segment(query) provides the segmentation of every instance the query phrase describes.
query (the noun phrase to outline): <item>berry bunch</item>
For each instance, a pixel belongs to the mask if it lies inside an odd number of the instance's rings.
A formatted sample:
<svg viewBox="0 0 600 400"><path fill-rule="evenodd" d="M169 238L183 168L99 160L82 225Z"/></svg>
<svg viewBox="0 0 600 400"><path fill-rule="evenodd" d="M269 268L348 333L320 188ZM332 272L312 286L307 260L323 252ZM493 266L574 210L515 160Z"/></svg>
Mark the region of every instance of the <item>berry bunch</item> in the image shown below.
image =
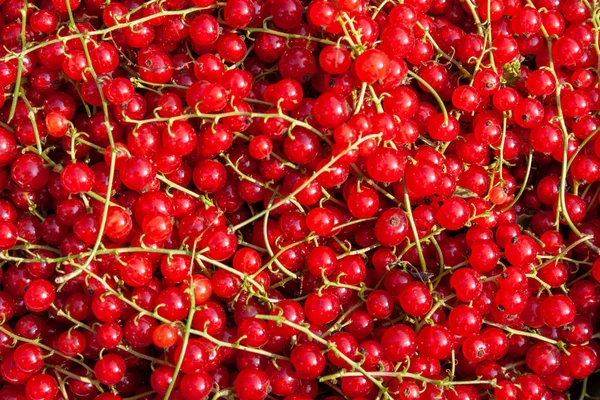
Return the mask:
<svg viewBox="0 0 600 400"><path fill-rule="evenodd" d="M575 381L583 380L576 395L586 397L587 379L599 367L600 307L600 117L600 4L595 0L157 0L0 0L0 400L138 400L165 399L406 400L433 399L564 400Z"/></svg>

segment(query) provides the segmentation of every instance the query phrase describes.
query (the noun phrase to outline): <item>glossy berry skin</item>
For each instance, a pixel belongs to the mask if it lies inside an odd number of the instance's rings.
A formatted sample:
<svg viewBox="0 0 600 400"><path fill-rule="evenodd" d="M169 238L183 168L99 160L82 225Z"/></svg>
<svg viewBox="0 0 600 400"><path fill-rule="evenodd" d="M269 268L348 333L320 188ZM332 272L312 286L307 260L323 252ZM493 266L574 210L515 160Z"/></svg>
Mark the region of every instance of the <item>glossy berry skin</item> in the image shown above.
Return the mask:
<svg viewBox="0 0 600 400"><path fill-rule="evenodd" d="M430 310L433 303L432 297L427 287L423 283L414 281L408 284L399 292L399 302L403 309L408 315L415 316L423 316Z"/></svg>
<svg viewBox="0 0 600 400"><path fill-rule="evenodd" d="M11 166L11 176L16 184L23 189L29 191L33 191L40 190L48 181L50 174L49 169L45 167L44 162L41 157L34 154L29 153L24 155L19 156Z"/></svg>
<svg viewBox="0 0 600 400"><path fill-rule="evenodd" d="M0 0L0 305L0 400L89 400L156 399L193 400L224 397L242 400L380 400L456 399L563 400L574 394L593 396L593 375L598 367L598 312L600 305L600 222L598 204L600 173L600 94L597 49L597 3L574 0L405 1L331 0L87 0Z"/></svg>
<svg viewBox="0 0 600 400"><path fill-rule="evenodd" d="M77 331L73 331L69 332L65 332L60 335L57 342L59 350L66 355L73 356L83 351L84 347L85 349L86 341L85 336L81 333Z"/></svg>
<svg viewBox="0 0 600 400"><path fill-rule="evenodd" d="M346 121L350 116L350 108L348 103L341 96L331 93L325 93L316 100L313 109L318 123L327 128L333 128Z"/></svg>
<svg viewBox="0 0 600 400"><path fill-rule="evenodd" d="M379 200L375 191L367 187L359 189L352 189L348 197L348 207L351 214L358 218L370 218L376 213L379 205Z"/></svg>
<svg viewBox="0 0 600 400"><path fill-rule="evenodd" d="M209 15L200 15L193 19L190 25L190 37L193 42L201 46L208 46L216 42L219 35L218 28L218 24L215 18Z"/></svg>
<svg viewBox="0 0 600 400"><path fill-rule="evenodd" d="M453 273L450 280L450 284L458 299L465 302L473 300L480 295L483 289L483 285L481 281L481 275L473 269L467 268L461 268Z"/></svg>
<svg viewBox="0 0 600 400"><path fill-rule="evenodd" d="M9 132L5 129L1 128L0 131L0 166L5 166L9 164L17 155L17 142L14 136Z"/></svg>
<svg viewBox="0 0 600 400"><path fill-rule="evenodd" d="M473 112L478 106L481 100L480 96L474 88L467 86L461 86L456 89L452 95L452 101L455 107L466 112Z"/></svg>
<svg viewBox="0 0 600 400"><path fill-rule="evenodd" d="M525 265L534 261L537 254L537 245L533 239L525 235L518 236L520 237L516 237L505 247L505 251L507 254L507 259L514 265Z"/></svg>
<svg viewBox="0 0 600 400"><path fill-rule="evenodd" d="M355 73L360 81L368 83L373 83L378 80L385 78L385 77L389 71L389 58L385 53L379 50L372 49L363 53L356 59L355 66Z"/></svg>
<svg viewBox="0 0 600 400"><path fill-rule="evenodd" d="M48 400L52 399L57 395L58 391L58 384L55 378L48 374L39 374L31 377L27 382L25 386L25 391L28 399L37 400Z"/></svg>
<svg viewBox="0 0 600 400"><path fill-rule="evenodd" d="M308 214L306 218L306 223L307 227L316 233L317 235L322 236L328 235L334 227L335 223L335 215L329 210L325 208L316 208L311 210Z"/></svg>
<svg viewBox="0 0 600 400"><path fill-rule="evenodd" d="M49 308L54 301L57 293L51 283L45 280L37 280L30 283L25 295L24 300L26 307L30 310L36 312L42 312Z"/></svg>
<svg viewBox="0 0 600 400"><path fill-rule="evenodd" d="M416 345L417 337L414 331L409 327L405 325L394 325L386 330L381 340L381 343L388 358L392 361L399 362L413 355L416 349Z"/></svg>
<svg viewBox="0 0 600 400"><path fill-rule="evenodd" d="M393 182L398 181L405 171L405 163L402 157L402 153L390 148L378 148L370 155L367 161L367 170L371 178L378 182Z"/></svg>
<svg viewBox="0 0 600 400"><path fill-rule="evenodd" d="M390 208L383 213L378 219L375 225L375 235L382 244L390 247L398 245L405 239L408 234L408 221L404 211L398 208Z"/></svg>
<svg viewBox="0 0 600 400"><path fill-rule="evenodd" d="M557 328L570 323L575 319L575 306L572 300L565 295L557 295L555 296L550 296L543 301L540 308L540 312L546 324L551 327Z"/></svg>
<svg viewBox="0 0 600 400"><path fill-rule="evenodd" d="M388 318L392 313L394 305L394 300L392 296L387 292L382 290L378 290L371 293L367 299L367 303L366 306L369 314L375 318L382 319Z"/></svg>
<svg viewBox="0 0 600 400"><path fill-rule="evenodd" d="M184 356L184 360L182 363L182 371L186 373L195 373L203 370L208 359L208 350L200 339L191 339L185 349ZM176 348L174 353L177 360L183 351L183 345L181 342Z"/></svg>
<svg viewBox="0 0 600 400"><path fill-rule="evenodd" d="M73 163L66 166L61 173L61 182L64 189L73 194L88 192L93 188L95 181L95 177L91 169L86 165L82 163Z"/></svg>
<svg viewBox="0 0 600 400"><path fill-rule="evenodd" d="M462 344L462 350L464 355L466 359L472 362L479 362L485 360L489 351L489 345L486 340L479 335L471 335L466 338Z"/></svg>
<svg viewBox="0 0 600 400"><path fill-rule="evenodd" d="M301 324L305 318L304 311L301 305L297 302L290 300L282 300L279 304L281 311L281 316L292 323ZM272 336L289 337L293 336L298 333L297 329L286 324L279 324L275 321L269 321L268 325ZM278 315L278 311L272 310L270 315Z"/></svg>
<svg viewBox="0 0 600 400"><path fill-rule="evenodd" d="M469 256L469 262L473 269L483 273L488 272L495 268L500 258L500 254L498 246L493 241L483 240L479 240L471 245L471 253Z"/></svg>
<svg viewBox="0 0 600 400"><path fill-rule="evenodd" d="M113 385L119 382L124 376L126 369L126 363L119 355L108 354L98 361L95 366L94 369L97 379L105 385Z"/></svg>
<svg viewBox="0 0 600 400"><path fill-rule="evenodd" d="M456 230L462 228L469 218L470 214L468 205L462 198L452 197L445 201L443 205L438 210L436 214L436 219L444 228L451 230Z"/></svg>
<svg viewBox="0 0 600 400"><path fill-rule="evenodd" d="M211 160L205 160L197 165L194 171L193 179L196 186L200 191L211 193L217 192L225 186L226 176L226 172L225 168L221 163Z"/></svg>
<svg viewBox="0 0 600 400"><path fill-rule="evenodd" d="M0 222L0 250L8 250L12 248L17 242L19 232L17 226L9 222L4 222Z"/></svg>
<svg viewBox="0 0 600 400"><path fill-rule="evenodd" d="M563 362L566 374L576 379L582 379L590 375L593 370L597 367L598 361L597 355L589 346L577 346L571 348L570 354L566 356Z"/></svg>
<svg viewBox="0 0 600 400"><path fill-rule="evenodd" d="M158 393L166 394L170 383L173 379L173 368L165 366L162 366L155 369L150 378L150 383L153 389Z"/></svg>
<svg viewBox="0 0 600 400"><path fill-rule="evenodd" d="M322 373L326 365L326 361L320 350L316 345L308 343L298 345L294 348L290 356L290 361L294 367L298 376L303 379L314 379Z"/></svg>
<svg viewBox="0 0 600 400"><path fill-rule="evenodd" d="M351 65L351 59L349 51L343 47L331 46L324 47L319 56L319 64L327 73L334 74L341 74L347 71Z"/></svg>
<svg viewBox="0 0 600 400"><path fill-rule="evenodd" d="M258 135L251 139L249 146L249 151L251 156L256 159L261 160L269 156L273 148L272 140L268 137L263 135Z"/></svg>
<svg viewBox="0 0 600 400"><path fill-rule="evenodd" d="M43 366L43 355L42 350L38 347L32 344L28 343L24 343L18 346L13 354L14 363L20 370L27 373L31 373L39 371Z"/></svg>
<svg viewBox="0 0 600 400"><path fill-rule="evenodd" d="M200 372L195 374L187 374L180 380L179 389L181 396L186 400L192 400L198 398L204 398L209 394L213 383L213 379L207 372Z"/></svg>
<svg viewBox="0 0 600 400"><path fill-rule="evenodd" d="M504 399L516 399L518 394L518 390L514 383L507 380L502 380L504 381L499 382L498 387L494 391L494 395L499 398Z"/></svg>
<svg viewBox="0 0 600 400"><path fill-rule="evenodd" d="M452 349L452 340L448 329L438 326L431 326L427 325L417 334L417 347L421 354L434 359L444 359L450 356Z"/></svg>
<svg viewBox="0 0 600 400"><path fill-rule="evenodd" d="M509 349L509 340L507 336L503 331L498 328L491 327L482 330L480 334L485 340L489 345L489 349L488 358L492 360L496 360L500 359L508 353Z"/></svg>
<svg viewBox="0 0 600 400"><path fill-rule="evenodd" d="M339 315L340 307L339 301L336 296L328 292L325 292L320 294L316 293L310 294L306 300L304 307L304 311L306 316L309 321L319 325L324 325L334 320Z"/></svg>
<svg viewBox="0 0 600 400"><path fill-rule="evenodd" d="M454 308L448 317L448 324L451 331L462 336L469 336L478 333L482 325L482 318L480 314L477 310L465 305L461 305Z"/></svg>
<svg viewBox="0 0 600 400"><path fill-rule="evenodd" d="M120 178L124 185L129 188L136 191L141 192L142 190L150 185L156 174L155 167L146 159L139 157L133 157L125 161L122 169L120 171Z"/></svg>
<svg viewBox="0 0 600 400"><path fill-rule="evenodd" d="M270 337L270 333L268 331L268 326L266 322L258 320L251 318L246 318L238 327L238 334L240 337L244 336L246 337L242 340L242 344L254 347L259 347L263 345L268 341Z"/></svg>
<svg viewBox="0 0 600 400"><path fill-rule="evenodd" d="M337 255L332 249L326 246L319 246L310 251L307 258L307 269L315 276L329 276L336 271L337 263Z"/></svg>
<svg viewBox="0 0 600 400"><path fill-rule="evenodd" d="M121 327L115 322L104 323L101 327L99 327L96 333L96 340L98 344L107 349L114 349L121 341L123 337L123 331Z"/></svg>
<svg viewBox="0 0 600 400"><path fill-rule="evenodd" d="M268 377L263 371L255 369L244 369L236 378L236 391L241 394L240 399L257 400L266 399L268 392Z"/></svg>

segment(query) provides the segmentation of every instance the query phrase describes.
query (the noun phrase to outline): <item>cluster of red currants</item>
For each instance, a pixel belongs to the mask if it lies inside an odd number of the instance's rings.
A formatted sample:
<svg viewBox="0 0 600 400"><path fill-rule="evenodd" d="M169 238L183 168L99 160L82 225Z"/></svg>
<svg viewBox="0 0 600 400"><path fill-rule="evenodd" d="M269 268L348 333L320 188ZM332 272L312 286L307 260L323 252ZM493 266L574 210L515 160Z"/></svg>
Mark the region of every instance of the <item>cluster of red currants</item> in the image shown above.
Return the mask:
<svg viewBox="0 0 600 400"><path fill-rule="evenodd" d="M600 309L600 118L600 4L595 0L179 0L0 0L0 400L136 400L167 399L404 400L435 399L562 400L587 394L587 378L599 367Z"/></svg>

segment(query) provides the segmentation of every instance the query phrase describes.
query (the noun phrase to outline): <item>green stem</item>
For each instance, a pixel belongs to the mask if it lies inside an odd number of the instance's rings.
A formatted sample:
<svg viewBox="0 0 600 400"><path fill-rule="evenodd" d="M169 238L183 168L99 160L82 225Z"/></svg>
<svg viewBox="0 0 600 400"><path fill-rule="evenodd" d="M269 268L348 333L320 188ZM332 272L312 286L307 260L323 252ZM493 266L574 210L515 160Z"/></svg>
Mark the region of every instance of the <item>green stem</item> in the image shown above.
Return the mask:
<svg viewBox="0 0 600 400"><path fill-rule="evenodd" d="M457 61L455 57L448 54L442 50L433 38L427 29L417 20L416 24L425 34L425 36L432 45L438 54L448 61L455 65L461 74L468 79L472 79L472 74L467 70L463 66L459 61Z"/></svg>
<svg viewBox="0 0 600 400"><path fill-rule="evenodd" d="M126 352L137 358L144 359L153 363L169 366L172 364L164 360L154 357L143 354L134 350L127 345L119 344L117 348ZM72 322L74 326L78 326L90 332L95 333L97 332L91 327L75 319L69 314L64 312L64 311L53 306L57 311L57 315L66 319Z"/></svg>
<svg viewBox="0 0 600 400"><path fill-rule="evenodd" d="M444 125L448 124L448 113L446 108L444 102L439 95L431 85L417 74L409 69L407 74L416 80L428 90L431 95L435 98L444 116Z"/></svg>
<svg viewBox="0 0 600 400"><path fill-rule="evenodd" d="M190 280L188 288L190 303L190 309L188 315L182 340L182 344L181 351L166 393L164 399L168 400L173 390L183 362L189 341L193 318L196 310L195 305L195 297L194 280L192 276L190 276ZM194 261L194 257L192 257L192 265ZM191 272L194 268L189 268ZM193 254L195 251L195 246L194 248Z"/></svg>
<svg viewBox="0 0 600 400"><path fill-rule="evenodd" d="M387 388L383 386L382 382L374 378L372 372L368 372L357 363L341 352L330 342L316 335L309 329L303 326L294 323L280 316L264 315L259 314L254 317L258 319L274 321L285 324L305 334L312 339L326 346L329 350L334 352L337 356L341 358L354 369L360 372L359 376L364 376L372 382L383 392L386 399L390 399L391 398L387 392Z"/></svg>
<svg viewBox="0 0 600 400"><path fill-rule="evenodd" d="M585 377L582 383L581 393L579 397L579 400L584 400L587 395L587 389L588 377Z"/></svg>
<svg viewBox="0 0 600 400"><path fill-rule="evenodd" d="M32 108L30 103L24 93L20 91L19 96L24 102L28 110L28 117L31 123L35 138L36 142L36 146L38 155L42 156L43 152L42 145L37 125L35 117L35 113Z"/></svg>
<svg viewBox="0 0 600 400"><path fill-rule="evenodd" d="M11 54L8 55L3 58L4 61L8 61L14 59L18 59L27 54L38 50L52 44L63 43L76 39L82 39L97 36L103 36L111 32L131 27L131 22L117 23L113 26L98 30L88 31L84 33L77 33L59 37L55 39L44 41L36 44L25 49L25 44L23 47L23 51L15 55ZM207 7L192 7L179 10L164 10L160 13L155 14L140 18L135 21L136 24L140 24L151 21L151 20L168 16L182 16L209 9L217 8L224 3L218 3Z"/></svg>
<svg viewBox="0 0 600 400"><path fill-rule="evenodd" d="M268 237L268 226L270 210L271 209L275 193L274 192L269 201L268 207L266 208L263 220L263 236L265 243L266 248L271 259L284 274L291 278L296 279L299 277L289 270L278 260L278 256L283 252L287 250L280 250L277 255L274 255Z"/></svg>
<svg viewBox="0 0 600 400"><path fill-rule="evenodd" d="M362 82L359 97L357 102L355 106L354 113L355 114L359 113L362 108L364 102L367 86L367 82Z"/></svg>
<svg viewBox="0 0 600 400"><path fill-rule="evenodd" d="M349 146L348 149L333 157L320 169L316 171L302 184L295 190L283 199L271 206L270 210L263 210L252 217L236 225L231 230L236 231L264 217L265 213L271 212L293 198L309 185L330 167L336 163L340 159L349 151L354 148L356 148L362 143L373 138L382 136L379 134L374 134L363 137Z"/></svg>
<svg viewBox="0 0 600 400"><path fill-rule="evenodd" d="M56 365L48 364L44 364L48 367L70 378L78 380L85 383L91 384L101 393L105 392L104 391L99 381L85 377L77 375Z"/></svg>
<svg viewBox="0 0 600 400"><path fill-rule="evenodd" d="M405 210L413 235L415 244L416 244L418 256L420 261L421 267L424 272L427 270L427 266L425 260L417 228L413 218L410 200L407 189L405 181L403 181L404 201Z"/></svg>
<svg viewBox="0 0 600 400"><path fill-rule="evenodd" d="M298 39L319 42L328 45L334 45L338 44L334 41L329 40L310 36L305 36L294 34L284 32L270 29L263 26L263 28L240 28L249 34L262 32L270 34L277 36L284 37L289 40L290 39Z"/></svg>
<svg viewBox="0 0 600 400"><path fill-rule="evenodd" d="M381 101L377 95L372 85L368 85L369 90L371 97L372 100L375 104L377 112L380 113L384 111L382 105L381 106Z"/></svg>
<svg viewBox="0 0 600 400"><path fill-rule="evenodd" d="M124 295L115 289L96 274L88 270L83 271L91 278L95 279L110 293L116 296L122 301L130 306L139 313L155 319L163 323L171 324L173 322L155 312L150 312L143 308L133 301L124 296ZM286 357L260 349L245 346L235 343L224 342L213 337L206 332L193 329L189 329L190 333L204 338L214 343L218 346L232 348L266 356L267 357L275 359L288 359ZM220 267L231 271L232 269L223 264L207 259L213 263L217 263ZM172 255L172 250L165 249L164 251ZM71 319L74 323L82 325L78 321ZM201 253L196 255L198 258L202 257ZM78 265L75 265L76 268L82 268ZM206 260L206 257L202 258Z"/></svg>
<svg viewBox="0 0 600 400"><path fill-rule="evenodd" d="M436 385L437 386L443 386L450 387L464 385L474 385L476 384L496 386L496 380L478 380L460 381L438 380L424 377L421 375L402 371L392 372L387 372L374 371L369 372L372 376L381 377L388 377L400 379L406 378ZM341 371L337 373L325 376L318 380L322 382L345 377L355 377L362 376L362 373Z"/></svg>
<svg viewBox="0 0 600 400"><path fill-rule="evenodd" d="M526 189L530 174L533 160L533 155L531 151L530 151L528 155L527 162L527 168L525 176L522 184L519 191L510 204L505 207L504 207L502 211L506 211L512 208L518 201L519 200Z"/></svg>
<svg viewBox="0 0 600 400"><path fill-rule="evenodd" d="M153 391L148 391L144 393L130 397L125 398L122 400L138 400L148 396L151 396L157 392Z"/></svg>
<svg viewBox="0 0 600 400"><path fill-rule="evenodd" d="M96 84L96 87L102 102L102 108L104 116L104 124L112 151L111 152L111 158L109 166L109 174L105 198L105 202L102 214L97 238L90 254L83 266L84 271L93 261L102 241L106 225L110 201L112 194L116 162L116 156L117 152L112 133L107 102L104 96L102 86L94 69L87 43L84 37L80 37L80 39L86 59L88 69ZM73 29L77 29L69 1L65 2L68 11L70 24Z"/></svg>
<svg viewBox="0 0 600 400"><path fill-rule="evenodd" d="M10 123L14 116L19 95L21 88L21 82L23 74L23 59L27 45L26 32L27 34L27 12L29 7L28 0L24 0L23 4L23 8L20 10L21 14L21 27L20 40L22 41L21 46L21 51L18 55L17 77L15 83L15 89L14 89L12 101L7 122Z"/></svg>
<svg viewBox="0 0 600 400"><path fill-rule="evenodd" d="M524 331L519 330L503 325L492 322L486 320L484 322L486 325L493 326L508 332L516 335L530 337L542 341L555 345L558 345L560 342L535 333Z"/></svg>
<svg viewBox="0 0 600 400"><path fill-rule="evenodd" d="M94 370L84 363L77 359L66 355L59 351L48 346L44 344L38 340L34 340L19 336L8 330L0 326L0 331L15 340L18 341L35 345L46 351L50 354L55 354L79 365L88 371L88 373L93 374Z"/></svg>

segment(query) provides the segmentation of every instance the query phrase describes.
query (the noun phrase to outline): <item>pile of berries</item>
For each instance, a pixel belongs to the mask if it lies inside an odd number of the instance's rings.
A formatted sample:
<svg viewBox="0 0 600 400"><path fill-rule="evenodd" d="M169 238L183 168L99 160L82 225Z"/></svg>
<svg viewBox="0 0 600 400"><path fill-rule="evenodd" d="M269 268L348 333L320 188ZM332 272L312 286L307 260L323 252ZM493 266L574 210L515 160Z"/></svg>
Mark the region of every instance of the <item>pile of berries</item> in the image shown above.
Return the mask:
<svg viewBox="0 0 600 400"><path fill-rule="evenodd" d="M0 0L0 400L234 400L348 400L487 399L510 400L563 400L597 395L587 381L599 365L600 311L600 3L596 0L95 0Z"/></svg>

